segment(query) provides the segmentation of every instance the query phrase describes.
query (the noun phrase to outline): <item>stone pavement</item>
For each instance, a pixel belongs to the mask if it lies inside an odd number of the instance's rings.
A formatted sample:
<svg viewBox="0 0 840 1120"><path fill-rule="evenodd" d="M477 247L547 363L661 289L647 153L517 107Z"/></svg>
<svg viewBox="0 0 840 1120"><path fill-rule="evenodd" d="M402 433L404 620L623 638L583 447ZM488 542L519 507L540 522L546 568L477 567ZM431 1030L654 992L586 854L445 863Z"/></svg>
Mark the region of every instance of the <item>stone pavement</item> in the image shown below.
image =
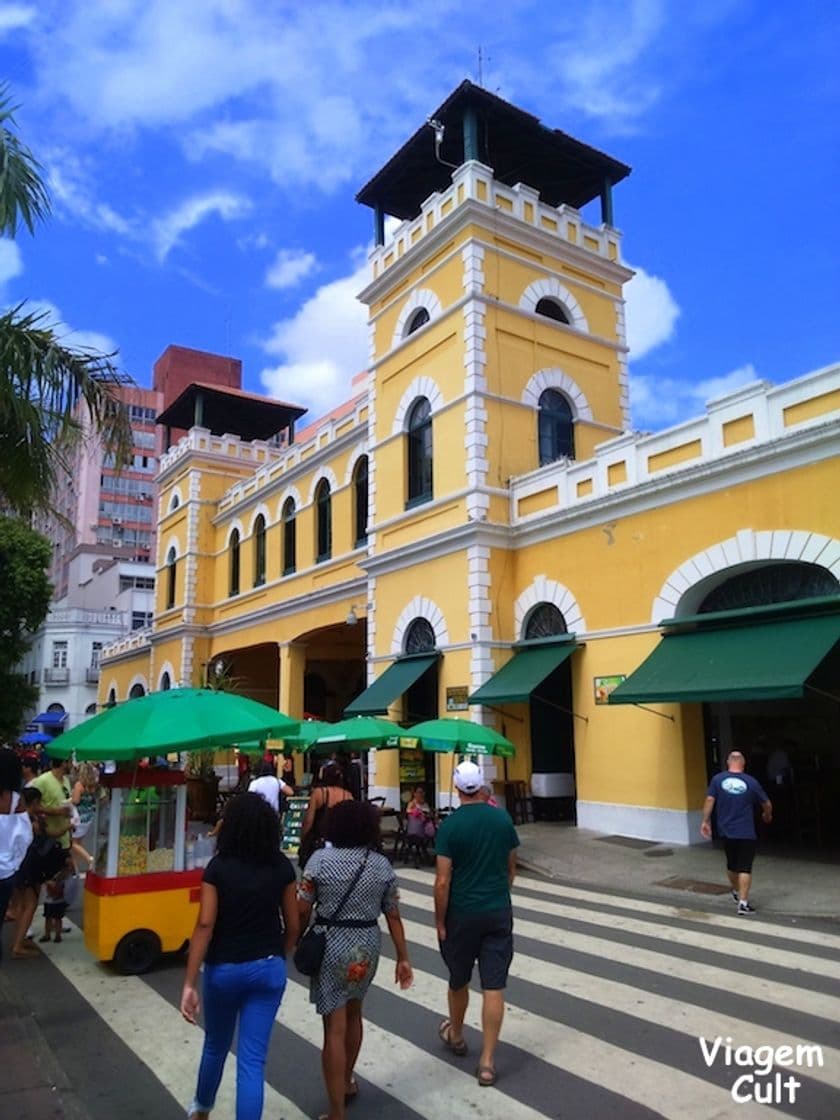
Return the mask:
<svg viewBox="0 0 840 1120"><path fill-rule="evenodd" d="M676 906L715 911L731 911L722 852L705 843L689 847L675 847L581 830L567 823L538 822L519 826L521 868L556 880L609 891L636 892ZM14 964L6 957L0 971L0 1067L4 1072L2 1115L17 1120L90 1120L53 1055L34 1016L5 978ZM759 912L775 918L825 918L840 922L840 862L795 858L758 850L752 898Z"/></svg>
<svg viewBox="0 0 840 1120"><path fill-rule="evenodd" d="M644 893L663 902L717 910L730 906L723 851L706 842L685 847L611 836L574 827L568 823L539 822L517 826L521 842L519 863L523 868L560 881ZM751 897L760 915L809 918L829 918L840 922L840 852L821 860L773 852L758 846Z"/></svg>

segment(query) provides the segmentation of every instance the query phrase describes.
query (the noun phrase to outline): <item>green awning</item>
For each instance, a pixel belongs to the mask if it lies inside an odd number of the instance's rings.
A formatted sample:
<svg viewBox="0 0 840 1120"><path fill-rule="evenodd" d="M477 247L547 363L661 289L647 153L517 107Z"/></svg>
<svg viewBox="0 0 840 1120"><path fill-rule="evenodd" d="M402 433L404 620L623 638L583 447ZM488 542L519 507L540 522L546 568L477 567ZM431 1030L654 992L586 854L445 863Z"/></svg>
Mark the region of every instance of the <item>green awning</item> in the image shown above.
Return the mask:
<svg viewBox="0 0 840 1120"><path fill-rule="evenodd" d="M840 638L840 613L802 618L780 619L751 625L719 627L666 635L643 663L608 697L611 704L646 704L656 702L714 702L800 698L804 695L806 682Z"/></svg>
<svg viewBox="0 0 840 1120"><path fill-rule="evenodd" d="M402 657L396 661L364 691L344 709L345 716L384 714L393 702L402 695L433 665L439 660L440 653Z"/></svg>
<svg viewBox="0 0 840 1120"><path fill-rule="evenodd" d="M578 647L574 640L519 649L510 660L469 697L469 704L498 705L502 703L528 701L533 690L561 664L567 660Z"/></svg>

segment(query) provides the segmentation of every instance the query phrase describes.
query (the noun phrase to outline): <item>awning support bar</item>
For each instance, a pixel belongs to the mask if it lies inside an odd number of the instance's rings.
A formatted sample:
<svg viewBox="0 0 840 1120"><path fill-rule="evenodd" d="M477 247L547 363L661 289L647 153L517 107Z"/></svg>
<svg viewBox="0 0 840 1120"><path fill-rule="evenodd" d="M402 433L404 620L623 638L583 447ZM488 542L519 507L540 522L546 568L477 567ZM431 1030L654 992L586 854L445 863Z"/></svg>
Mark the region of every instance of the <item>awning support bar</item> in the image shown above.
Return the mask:
<svg viewBox="0 0 840 1120"><path fill-rule="evenodd" d="M835 703L840 703L840 696L821 689L807 683L804 687L818 695L834 701Z"/></svg>
<svg viewBox="0 0 840 1120"><path fill-rule="evenodd" d="M584 722L588 724L589 721L589 717L584 716L551 701L541 696L531 697L545 705L560 711Z"/></svg>
<svg viewBox="0 0 840 1120"><path fill-rule="evenodd" d="M633 706L651 714L664 718L674 723L676 718L672 715L666 714L650 708L642 704L634 704Z"/></svg>

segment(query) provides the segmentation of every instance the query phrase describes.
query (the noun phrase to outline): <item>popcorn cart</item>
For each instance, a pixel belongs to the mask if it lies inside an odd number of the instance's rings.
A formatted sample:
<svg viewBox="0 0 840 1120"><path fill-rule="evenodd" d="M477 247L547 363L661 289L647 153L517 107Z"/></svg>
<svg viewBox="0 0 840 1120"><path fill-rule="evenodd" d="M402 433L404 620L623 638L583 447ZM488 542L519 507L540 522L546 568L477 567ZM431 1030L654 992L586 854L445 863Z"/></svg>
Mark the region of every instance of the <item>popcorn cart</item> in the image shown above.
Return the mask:
<svg viewBox="0 0 840 1120"><path fill-rule="evenodd" d="M182 949L193 932L198 908L203 867L188 868L186 782L182 771L162 768L140 767L103 775L102 784L111 791L109 801L100 808L97 823L97 851L95 867L86 877L84 896L84 938L87 949L99 960L112 961L123 974L140 974L152 968L162 953Z"/></svg>
<svg viewBox="0 0 840 1120"><path fill-rule="evenodd" d="M149 970L163 952L180 950L189 940L197 917L203 866L210 854L203 842L200 859L194 845L187 843L187 791L185 775L179 770L141 765L142 760L173 752L212 750L244 743L259 743L297 733L300 722L247 697L220 690L181 688L152 693L111 707L56 738L50 753L80 761L114 760L128 765L102 777L102 785L111 790L108 804L96 813L96 864L85 880L83 921L85 945L99 960L112 961L121 972L135 975Z"/></svg>

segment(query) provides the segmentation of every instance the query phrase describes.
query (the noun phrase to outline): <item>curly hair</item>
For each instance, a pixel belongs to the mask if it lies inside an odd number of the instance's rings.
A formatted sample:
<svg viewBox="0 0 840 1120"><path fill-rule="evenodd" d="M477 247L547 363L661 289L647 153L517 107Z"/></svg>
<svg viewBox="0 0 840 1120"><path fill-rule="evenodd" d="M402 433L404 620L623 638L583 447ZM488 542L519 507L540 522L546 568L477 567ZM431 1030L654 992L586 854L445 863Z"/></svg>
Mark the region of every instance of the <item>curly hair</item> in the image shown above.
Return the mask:
<svg viewBox="0 0 840 1120"><path fill-rule="evenodd" d="M327 812L325 837L335 848L365 847L375 850L380 846L380 813L377 807L369 803L348 799L337 804Z"/></svg>
<svg viewBox="0 0 840 1120"><path fill-rule="evenodd" d="M271 864L279 859L280 839L278 815L258 793L243 793L232 797L225 807L217 843L218 854L235 856L247 862L258 864Z"/></svg>
<svg viewBox="0 0 840 1120"><path fill-rule="evenodd" d="M81 762L78 766L76 771L75 780L81 782L84 787L93 787L99 783L99 770L97 766L89 762Z"/></svg>

